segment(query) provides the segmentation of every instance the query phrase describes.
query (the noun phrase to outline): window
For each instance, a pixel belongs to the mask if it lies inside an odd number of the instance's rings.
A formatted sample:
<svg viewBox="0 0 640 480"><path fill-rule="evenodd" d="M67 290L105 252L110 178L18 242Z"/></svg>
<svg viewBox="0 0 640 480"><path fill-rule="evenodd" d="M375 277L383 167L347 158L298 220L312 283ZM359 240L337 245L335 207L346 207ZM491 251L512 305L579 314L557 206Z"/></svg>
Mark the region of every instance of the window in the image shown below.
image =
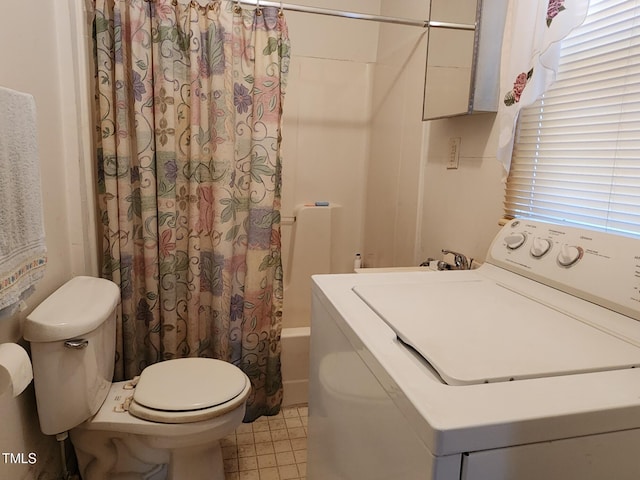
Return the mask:
<svg viewBox="0 0 640 480"><path fill-rule="evenodd" d="M557 79L541 100L521 111L505 201L506 213L511 216L528 217L559 223L565 222L640 237L640 3L630 0L591 0L585 23L563 40Z"/></svg>

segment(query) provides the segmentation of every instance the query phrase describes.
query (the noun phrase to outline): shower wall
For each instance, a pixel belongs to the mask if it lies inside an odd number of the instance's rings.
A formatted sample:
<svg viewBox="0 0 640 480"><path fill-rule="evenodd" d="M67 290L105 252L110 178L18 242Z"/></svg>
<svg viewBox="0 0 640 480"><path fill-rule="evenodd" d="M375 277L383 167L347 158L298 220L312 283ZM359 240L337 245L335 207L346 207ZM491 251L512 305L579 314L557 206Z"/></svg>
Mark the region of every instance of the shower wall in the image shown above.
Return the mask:
<svg viewBox="0 0 640 480"><path fill-rule="evenodd" d="M311 286L310 275L314 273L338 273L352 271L354 255L362 249L364 220L366 176L369 148L369 126L373 65L376 59L378 28L377 23L290 12L286 13L292 45L292 54L283 117L283 187L282 210L283 261L285 272L285 287L282 336L282 368L284 388L284 406L307 402ZM379 0L295 0L300 4L340 10L379 13ZM317 201L329 201L330 207L308 207Z"/></svg>
<svg viewBox="0 0 640 480"><path fill-rule="evenodd" d="M372 70L376 57L378 34L378 23L291 12L287 12L287 20L292 41L292 56L284 108L283 141L283 217L292 216L296 206L323 200L343 206L339 223L336 227L335 269L338 273L352 270L354 255L362 249L366 172L369 144L369 128ZM332 9L378 13L379 0L303 0L295 3Z"/></svg>

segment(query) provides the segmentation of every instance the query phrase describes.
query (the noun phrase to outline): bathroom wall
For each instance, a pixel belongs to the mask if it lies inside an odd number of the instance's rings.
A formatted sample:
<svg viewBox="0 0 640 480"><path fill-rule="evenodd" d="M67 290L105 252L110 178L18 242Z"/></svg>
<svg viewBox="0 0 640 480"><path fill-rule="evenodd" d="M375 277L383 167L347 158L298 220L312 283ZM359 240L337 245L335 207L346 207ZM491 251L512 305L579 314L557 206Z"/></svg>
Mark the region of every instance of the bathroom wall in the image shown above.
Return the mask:
<svg viewBox="0 0 640 480"><path fill-rule="evenodd" d="M501 165L495 159L497 136L496 114L474 114L469 116L462 116L425 122L423 126L423 145L422 154L424 169L419 241L416 250L418 258L439 257L442 248L461 252L478 261L483 261L491 241L498 230L498 220L503 216L502 203L504 190ZM438 15L449 21L464 23L473 22L473 12L463 12L460 6L467 2L459 0L440 3ZM446 49L438 54L440 64L447 63L447 57L462 57L466 49L449 42ZM454 138L460 138L458 169L447 169L450 151L450 140ZM460 97L466 100L466 92L460 92ZM442 98L443 102L451 102L451 98ZM497 50L496 59L500 56Z"/></svg>
<svg viewBox="0 0 640 480"><path fill-rule="evenodd" d="M292 46L292 56L284 108L283 139L283 216L292 216L296 205L322 200L342 205L337 226L335 272L346 272L352 270L354 255L362 249L366 172L369 143L369 124L372 72L378 41L378 23L293 12L286 12ZM378 13L380 0L296 0L296 4L367 13Z"/></svg>
<svg viewBox="0 0 640 480"><path fill-rule="evenodd" d="M82 106L87 104L79 98L85 85L76 78L80 56L77 46L85 32L79 32L74 18L82 14L80 3L74 0L51 2L32 0L3 2L0 18L0 85L32 94L35 98L38 115L37 133L39 145L46 238L48 251L48 263L45 276L29 300L27 310L11 318L0 320L0 343L21 341L20 320L44 298L74 274L91 273L95 272L95 254L90 251L93 233L92 208L83 184L88 173L81 166L86 160L85 149L91 134L87 132L88 121L83 124ZM60 472L58 447L54 438L42 435L39 429L33 384L16 399L6 396L0 397L0 452L29 454L36 453L36 463L10 463L4 456L0 457L0 479L53 479Z"/></svg>
<svg viewBox="0 0 640 480"><path fill-rule="evenodd" d="M493 238L499 229L498 222L503 215L503 205L504 185L502 181L503 168L495 157L498 133L495 114L487 113L425 122L423 147L424 177L420 239L417 249L417 259L431 257L439 258L441 249L445 248L460 252L480 262L484 261L486 253ZM461 137L458 169L447 170L450 137Z"/></svg>
<svg viewBox="0 0 640 480"><path fill-rule="evenodd" d="M419 29L381 24L375 73L371 129L371 151L368 178L365 232L365 264L373 267L417 265L428 257L440 258L442 248L457 250L482 262L489 245L498 228L498 220L502 214L502 170L495 158L497 135L495 128L495 114L483 114L422 122L422 111L426 50L426 39ZM428 18L428 8L423 0L382 0L381 12L386 15L410 18ZM458 169L448 171L447 167L450 137L461 137Z"/></svg>

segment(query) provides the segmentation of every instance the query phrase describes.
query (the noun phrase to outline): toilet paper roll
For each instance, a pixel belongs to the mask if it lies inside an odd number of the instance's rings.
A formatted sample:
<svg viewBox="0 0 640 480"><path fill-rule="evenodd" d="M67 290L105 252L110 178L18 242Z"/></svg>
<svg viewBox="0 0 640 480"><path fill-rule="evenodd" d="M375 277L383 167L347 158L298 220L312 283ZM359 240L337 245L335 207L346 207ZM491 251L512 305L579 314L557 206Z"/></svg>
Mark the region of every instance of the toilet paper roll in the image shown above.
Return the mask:
<svg viewBox="0 0 640 480"><path fill-rule="evenodd" d="M13 343L0 344L0 397L6 393L10 393L15 397L22 393L29 384L33 378L33 374L31 362L27 353L20 345Z"/></svg>

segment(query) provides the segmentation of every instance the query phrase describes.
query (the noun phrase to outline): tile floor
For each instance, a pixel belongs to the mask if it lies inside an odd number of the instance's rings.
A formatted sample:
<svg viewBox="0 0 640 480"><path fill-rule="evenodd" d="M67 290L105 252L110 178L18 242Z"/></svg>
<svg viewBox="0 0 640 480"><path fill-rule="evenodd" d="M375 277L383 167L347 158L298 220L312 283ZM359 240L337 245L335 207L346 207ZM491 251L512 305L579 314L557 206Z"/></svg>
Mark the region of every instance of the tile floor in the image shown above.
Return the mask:
<svg viewBox="0 0 640 480"><path fill-rule="evenodd" d="M232 434L221 440L226 480L285 480L306 479L307 443L307 427L308 409L306 405L284 407L278 415L267 417L261 417L252 423L242 425Z"/></svg>

